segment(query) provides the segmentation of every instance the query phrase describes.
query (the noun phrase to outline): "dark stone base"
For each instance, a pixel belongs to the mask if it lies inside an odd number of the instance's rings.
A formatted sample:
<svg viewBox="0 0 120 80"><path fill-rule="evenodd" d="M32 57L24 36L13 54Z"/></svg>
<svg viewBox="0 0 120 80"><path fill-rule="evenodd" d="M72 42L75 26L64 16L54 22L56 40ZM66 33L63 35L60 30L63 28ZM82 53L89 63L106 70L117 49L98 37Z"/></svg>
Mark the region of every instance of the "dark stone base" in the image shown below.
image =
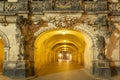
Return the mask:
<svg viewBox="0 0 120 80"><path fill-rule="evenodd" d="M107 78L111 77L111 72L110 68L94 68L93 71L94 69L93 73L94 75L102 77L109 77Z"/></svg>
<svg viewBox="0 0 120 80"><path fill-rule="evenodd" d="M118 67L117 68L117 72L120 76L120 66Z"/></svg>
<svg viewBox="0 0 120 80"><path fill-rule="evenodd" d="M120 75L120 66L112 66L111 69L112 76Z"/></svg>
<svg viewBox="0 0 120 80"><path fill-rule="evenodd" d="M25 69L16 69L15 76L17 78L25 78L26 76L26 74Z"/></svg>
<svg viewBox="0 0 120 80"><path fill-rule="evenodd" d="M8 69L10 70L7 69L3 71L3 75L13 78L25 78L26 76L25 70L23 69L10 69L12 70Z"/></svg>
<svg viewBox="0 0 120 80"><path fill-rule="evenodd" d="M7 76L12 78L15 77L16 70L14 69L4 69L3 71L3 75Z"/></svg>
<svg viewBox="0 0 120 80"><path fill-rule="evenodd" d="M13 78L25 78L26 77L26 73L25 62L23 61L16 61L12 62L5 62L3 68L3 75Z"/></svg>

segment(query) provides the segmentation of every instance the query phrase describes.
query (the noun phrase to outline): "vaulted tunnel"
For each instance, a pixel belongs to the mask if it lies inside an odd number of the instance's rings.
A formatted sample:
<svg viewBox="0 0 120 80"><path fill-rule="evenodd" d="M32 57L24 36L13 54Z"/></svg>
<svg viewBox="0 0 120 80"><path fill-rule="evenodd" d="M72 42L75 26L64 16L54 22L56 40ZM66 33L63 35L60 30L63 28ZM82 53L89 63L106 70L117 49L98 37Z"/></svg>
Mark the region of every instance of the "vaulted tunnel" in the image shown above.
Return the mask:
<svg viewBox="0 0 120 80"><path fill-rule="evenodd" d="M68 62L73 62L78 64L83 67L88 66L90 67L91 64L87 64L91 61L92 61L92 57L90 58L91 60L89 60L89 58L91 54L92 50L91 51L90 47L92 44L92 43L84 33L79 31L66 29L60 29L58 30L49 30L44 32L39 35L35 41L34 54L34 67L35 75L39 75L39 72L40 74L42 68L47 65L52 63L59 62L63 62L61 61ZM90 61L87 61L88 60Z"/></svg>

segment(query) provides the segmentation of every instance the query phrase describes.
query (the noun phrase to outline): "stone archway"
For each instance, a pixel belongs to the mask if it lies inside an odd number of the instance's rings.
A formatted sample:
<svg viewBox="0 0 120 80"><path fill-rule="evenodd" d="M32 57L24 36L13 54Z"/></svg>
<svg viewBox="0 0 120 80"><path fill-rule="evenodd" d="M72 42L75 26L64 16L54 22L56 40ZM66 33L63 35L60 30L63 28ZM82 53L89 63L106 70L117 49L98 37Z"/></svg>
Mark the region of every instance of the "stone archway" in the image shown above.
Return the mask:
<svg viewBox="0 0 120 80"><path fill-rule="evenodd" d="M75 30L81 32L82 32L86 35L86 39L91 42L89 47L87 48L85 49L87 49L85 53L87 53L89 50L90 48L92 51L92 55L90 54L87 56L91 55L91 57L89 61L85 60L86 61L85 64L88 65L89 65L89 67L85 66L85 68L87 68L91 71L93 70L91 70L93 66L92 63L92 61L97 60L97 57L99 53L99 51L97 51L98 47L97 49L96 42L96 38L97 32L95 32L93 27L89 25L85 24L78 23L78 24L67 27L57 26L53 23L49 22L49 19L48 22L45 22L44 20L40 23L36 24L32 23L30 23L31 21L26 19L22 17L20 19L20 22L18 18L18 21L19 28L21 31L21 33L24 39L25 47L24 46L25 50L25 59L27 62L26 61L27 66L26 67L28 70L27 74L28 76L33 75L35 75L31 73L34 73L34 64L33 66L34 62L34 42L37 37L44 32L50 30L58 30L64 28L70 30ZM22 23L21 22L21 21L27 21ZM92 64L89 64L90 63Z"/></svg>
<svg viewBox="0 0 120 80"><path fill-rule="evenodd" d="M6 68L2 66L6 66L6 65L5 61L6 63L9 59L9 50L10 46L9 41L7 37L4 33L5 32L0 31L0 63L1 61L0 66L0 70L3 74L4 72L4 70L2 69Z"/></svg>
<svg viewBox="0 0 120 80"><path fill-rule="evenodd" d="M3 68L3 64L4 56L3 58L4 54L4 43L2 39L0 37L0 73L2 73Z"/></svg>
<svg viewBox="0 0 120 80"><path fill-rule="evenodd" d="M80 24L73 27L66 27L66 29L74 30L79 31L85 33L88 38L89 36L90 41L91 39L92 45L93 46L91 46L93 50L93 60L97 60L97 57L99 53L100 52L96 49L98 49L97 42L97 37L98 33L95 32L92 26L85 24L81 24L80 22ZM57 30L61 29L61 28L54 26L56 25L51 24L47 27L42 27L37 31L34 33L34 35L36 38L42 33L49 30Z"/></svg>
<svg viewBox="0 0 120 80"><path fill-rule="evenodd" d="M81 64L83 64L85 68L89 69L91 71L92 66L92 62L94 59L94 48L93 46L95 43L93 39L95 39L93 35L90 34L92 33L90 33L85 30L78 27L76 27L72 29L67 28L63 29L65 28L61 29L62 28L58 29L60 28L53 28L55 27L51 28L49 26L49 29L47 28L41 31L36 32L36 34L34 35L38 36L36 40L35 41L34 57L35 63L34 62L35 66L34 65L35 69L35 75L38 73L42 65L43 67L44 65L45 64L47 64L47 60L45 58L45 63L42 61L44 60L40 60L40 55L41 56L42 56L41 58L43 58L45 57L43 56L47 54L44 54L43 55L39 53L43 53L39 51L42 50L42 51L46 48L43 43L47 43L45 42L44 41L43 39L43 42L42 43L42 38L45 39L50 37L42 35L47 32L51 31L55 32L53 31L58 31L58 33L62 30L64 31L65 30L69 32L70 30L72 33L73 30L73 33L70 34L73 35L74 35L74 32L76 32L80 33L79 34L75 36L80 36L81 34L85 36L84 37L83 43L85 40L85 44L87 45L85 49L83 51L84 54L80 54L79 56L77 56L76 60L74 57L74 60ZM84 59L80 59L80 55L82 55L82 58ZM41 45L42 47L40 48L39 46ZM46 35L50 35L49 33ZM38 43L40 43L41 41L41 44ZM48 52L49 54L49 49ZM39 55L39 58L36 57L38 57ZM82 27L81 25L80 27ZM77 44L79 44L78 42ZM51 33L52 35L52 32ZM64 40L63 41L64 43ZM77 43L77 40L76 41ZM40 54L37 54L38 53ZM88 58L85 58L86 57Z"/></svg>

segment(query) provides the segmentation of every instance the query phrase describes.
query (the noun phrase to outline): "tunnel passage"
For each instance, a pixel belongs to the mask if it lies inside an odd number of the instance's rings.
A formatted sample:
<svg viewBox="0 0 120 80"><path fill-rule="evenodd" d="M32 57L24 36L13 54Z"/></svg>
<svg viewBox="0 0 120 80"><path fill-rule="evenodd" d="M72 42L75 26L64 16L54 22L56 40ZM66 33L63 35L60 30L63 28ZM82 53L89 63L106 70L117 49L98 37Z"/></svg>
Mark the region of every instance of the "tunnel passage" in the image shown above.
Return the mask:
<svg viewBox="0 0 120 80"><path fill-rule="evenodd" d="M0 37L0 73L2 73L3 65L3 61L4 59L3 60L4 56L3 58L4 50L4 43L2 39Z"/></svg>
<svg viewBox="0 0 120 80"><path fill-rule="evenodd" d="M44 32L39 35L35 41L34 46L35 46L34 49L34 67L35 75L36 75L40 72L42 68L48 64L55 63L53 62L58 62L60 60L66 60L71 61L77 63L81 66L84 66L85 64L85 60L84 62L85 54L83 54L87 51L85 51L86 49L86 45L87 47L86 41L84 37L85 37L85 34L79 31L66 29L60 29L58 30L49 30ZM89 55L85 57L90 57Z"/></svg>

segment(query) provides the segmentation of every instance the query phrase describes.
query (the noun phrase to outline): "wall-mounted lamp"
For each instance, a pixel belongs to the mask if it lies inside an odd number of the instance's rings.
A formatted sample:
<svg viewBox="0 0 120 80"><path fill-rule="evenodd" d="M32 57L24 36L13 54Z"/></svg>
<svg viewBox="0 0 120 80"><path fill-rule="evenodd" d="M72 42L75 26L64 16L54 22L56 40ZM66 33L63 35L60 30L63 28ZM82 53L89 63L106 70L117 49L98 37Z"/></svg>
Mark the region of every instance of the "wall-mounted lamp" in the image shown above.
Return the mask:
<svg viewBox="0 0 120 80"><path fill-rule="evenodd" d="M62 31L62 34L65 35L66 33L66 31Z"/></svg>

